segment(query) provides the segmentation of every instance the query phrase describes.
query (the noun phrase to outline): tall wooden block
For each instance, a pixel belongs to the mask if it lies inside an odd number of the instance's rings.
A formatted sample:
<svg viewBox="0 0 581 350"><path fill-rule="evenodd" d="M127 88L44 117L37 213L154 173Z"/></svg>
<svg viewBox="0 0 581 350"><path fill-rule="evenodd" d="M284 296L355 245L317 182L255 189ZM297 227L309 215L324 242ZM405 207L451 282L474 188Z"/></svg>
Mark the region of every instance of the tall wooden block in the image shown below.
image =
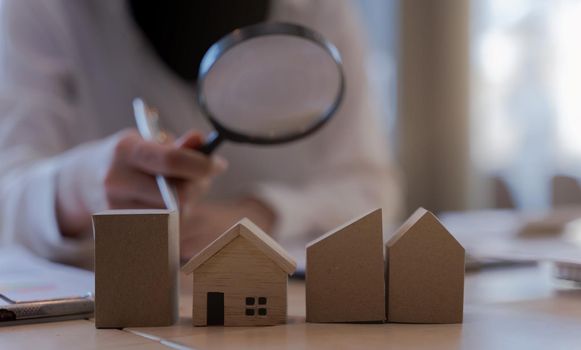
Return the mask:
<svg viewBox="0 0 581 350"><path fill-rule="evenodd" d="M307 245L306 294L307 322L381 322L385 320L385 293L383 243L382 230L382 212L380 208L333 230Z"/></svg>
<svg viewBox="0 0 581 350"><path fill-rule="evenodd" d="M95 238L95 323L97 328L112 328L158 326L167 326L175 323L178 317L179 228L178 213L165 210L110 210L93 215L93 226Z"/></svg>
<svg viewBox="0 0 581 350"><path fill-rule="evenodd" d="M386 310L388 322L414 323L461 323L463 319L463 306L465 250L432 213L420 207L399 229L393 238L386 243L386 263L387 275L386 282L387 306Z"/></svg>

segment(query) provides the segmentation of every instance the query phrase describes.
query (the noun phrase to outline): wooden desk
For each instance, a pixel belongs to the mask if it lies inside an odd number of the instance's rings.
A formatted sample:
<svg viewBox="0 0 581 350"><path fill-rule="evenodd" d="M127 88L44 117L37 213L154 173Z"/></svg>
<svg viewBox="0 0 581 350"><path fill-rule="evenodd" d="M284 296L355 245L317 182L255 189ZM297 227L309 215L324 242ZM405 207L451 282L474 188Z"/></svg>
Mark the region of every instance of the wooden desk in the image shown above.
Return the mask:
<svg viewBox="0 0 581 350"><path fill-rule="evenodd" d="M61 350L68 349L122 349L167 350L168 348L157 341L126 332L122 330L96 330L93 322L88 320L74 320L70 321L4 327L0 327L0 349L14 350L25 349Z"/></svg>
<svg viewBox="0 0 581 350"><path fill-rule="evenodd" d="M256 349L260 348L293 349L383 349L387 348L410 349L495 349L503 348L518 349L568 349L579 348L581 341L581 290L551 279L548 265L490 270L468 274L466 279L465 322L458 325L357 324L305 324L304 284L300 281L291 281L289 287L289 324L281 326L250 328L234 328L212 327L195 328L191 326L191 278L182 277L181 320L176 326L157 328L138 328L119 330L96 330L90 321L72 321L58 323L0 328L0 347L10 349L27 348L60 349L71 348L178 349Z"/></svg>
<svg viewBox="0 0 581 350"><path fill-rule="evenodd" d="M289 286L289 324L282 326L255 328L225 328L221 327L195 328L191 326L191 282L189 278L182 281L184 294L181 301L182 318L177 326L163 328L141 328L132 330L188 347L199 349L256 349L260 348L293 349L384 349L389 347L400 349L496 349L501 348L520 349L579 348L581 341L581 290L558 285L558 281L551 280L549 266L489 270L470 274L466 278L465 320L463 324L455 325L364 324L305 324L305 308L304 283L292 280Z"/></svg>

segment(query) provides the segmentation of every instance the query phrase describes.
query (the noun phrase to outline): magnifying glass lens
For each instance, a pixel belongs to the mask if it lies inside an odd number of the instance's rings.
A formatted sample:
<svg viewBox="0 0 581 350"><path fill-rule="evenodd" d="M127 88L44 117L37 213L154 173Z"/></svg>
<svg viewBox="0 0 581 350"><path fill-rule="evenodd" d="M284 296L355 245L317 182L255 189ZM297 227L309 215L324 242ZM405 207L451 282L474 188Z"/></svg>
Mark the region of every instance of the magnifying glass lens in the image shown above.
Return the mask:
<svg viewBox="0 0 581 350"><path fill-rule="evenodd" d="M242 42L228 49L214 64L206 76L202 87L207 109L214 120L225 128L236 133L273 140L304 132L320 122L321 118L336 101L341 85L341 73L336 63L326 50L312 41L289 35L268 35L253 38Z"/></svg>

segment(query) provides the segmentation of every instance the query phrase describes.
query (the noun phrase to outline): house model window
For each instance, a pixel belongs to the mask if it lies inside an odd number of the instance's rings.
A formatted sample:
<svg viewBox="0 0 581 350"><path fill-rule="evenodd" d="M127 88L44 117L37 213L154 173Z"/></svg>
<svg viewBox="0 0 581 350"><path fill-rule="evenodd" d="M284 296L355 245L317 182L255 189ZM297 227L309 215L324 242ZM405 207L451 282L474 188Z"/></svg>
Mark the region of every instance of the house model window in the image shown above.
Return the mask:
<svg viewBox="0 0 581 350"><path fill-rule="evenodd" d="M256 316L254 315L263 316L267 316L267 307L266 309L267 301L267 297L246 297L246 303L245 301L246 306L245 315L248 316Z"/></svg>

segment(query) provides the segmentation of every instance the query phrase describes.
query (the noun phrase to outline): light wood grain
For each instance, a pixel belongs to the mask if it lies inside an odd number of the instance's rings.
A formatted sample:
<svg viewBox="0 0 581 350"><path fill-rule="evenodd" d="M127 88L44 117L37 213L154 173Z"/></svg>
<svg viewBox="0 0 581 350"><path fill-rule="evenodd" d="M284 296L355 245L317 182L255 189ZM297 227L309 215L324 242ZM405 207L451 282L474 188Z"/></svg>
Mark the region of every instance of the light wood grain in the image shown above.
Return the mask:
<svg viewBox="0 0 581 350"><path fill-rule="evenodd" d="M240 235L194 272L193 283L193 324L199 326L206 325L207 292L224 292L224 326L254 326L286 323L287 305L287 273L281 269L279 265L266 256L253 244ZM246 307L245 302L245 297L267 297L266 307L267 311L267 316L245 316Z"/></svg>
<svg viewBox="0 0 581 350"><path fill-rule="evenodd" d="M244 218L229 229L195 256L182 267L182 271L186 273L191 273L238 236L242 236L255 245L255 247L261 251L261 253L269 257L279 265L288 274L292 275L296 269L296 263L292 257L275 241L267 234L250 220L246 218Z"/></svg>
<svg viewBox="0 0 581 350"><path fill-rule="evenodd" d="M83 320L72 321L4 327L0 327L0 349L22 350L35 349L52 350L77 349L168 349L158 342L146 338L131 334L121 330L107 329L96 329L93 321Z"/></svg>
<svg viewBox="0 0 581 350"><path fill-rule="evenodd" d="M466 297L465 318L463 324L323 324L305 323L305 287L303 282L291 280L289 284L289 315L287 324L269 327L241 327L233 328L211 327L191 327L191 291L183 290L181 302L184 306L181 321L173 327L144 328L140 330L183 345L200 350L211 349L331 349L433 349L438 350L469 349L473 350L506 349L517 350L574 349L578 348L581 323L581 289L561 285L550 278L550 269L545 266L491 270L467 275L466 281ZM191 288L191 276L184 276L184 284Z"/></svg>
<svg viewBox="0 0 581 350"><path fill-rule="evenodd" d="M223 326L261 326L279 324L286 322L287 284L288 274L292 274L296 268L296 263L281 246L248 219L243 219L229 229L190 260L181 270L186 273L193 273L193 326L206 326L209 322L208 317L209 311L208 301L211 292L221 294L223 301ZM246 302L247 298L253 300L249 306ZM222 310L214 310L218 315L222 314ZM265 304L261 305L259 300L266 300ZM259 313L265 310L265 314Z"/></svg>

